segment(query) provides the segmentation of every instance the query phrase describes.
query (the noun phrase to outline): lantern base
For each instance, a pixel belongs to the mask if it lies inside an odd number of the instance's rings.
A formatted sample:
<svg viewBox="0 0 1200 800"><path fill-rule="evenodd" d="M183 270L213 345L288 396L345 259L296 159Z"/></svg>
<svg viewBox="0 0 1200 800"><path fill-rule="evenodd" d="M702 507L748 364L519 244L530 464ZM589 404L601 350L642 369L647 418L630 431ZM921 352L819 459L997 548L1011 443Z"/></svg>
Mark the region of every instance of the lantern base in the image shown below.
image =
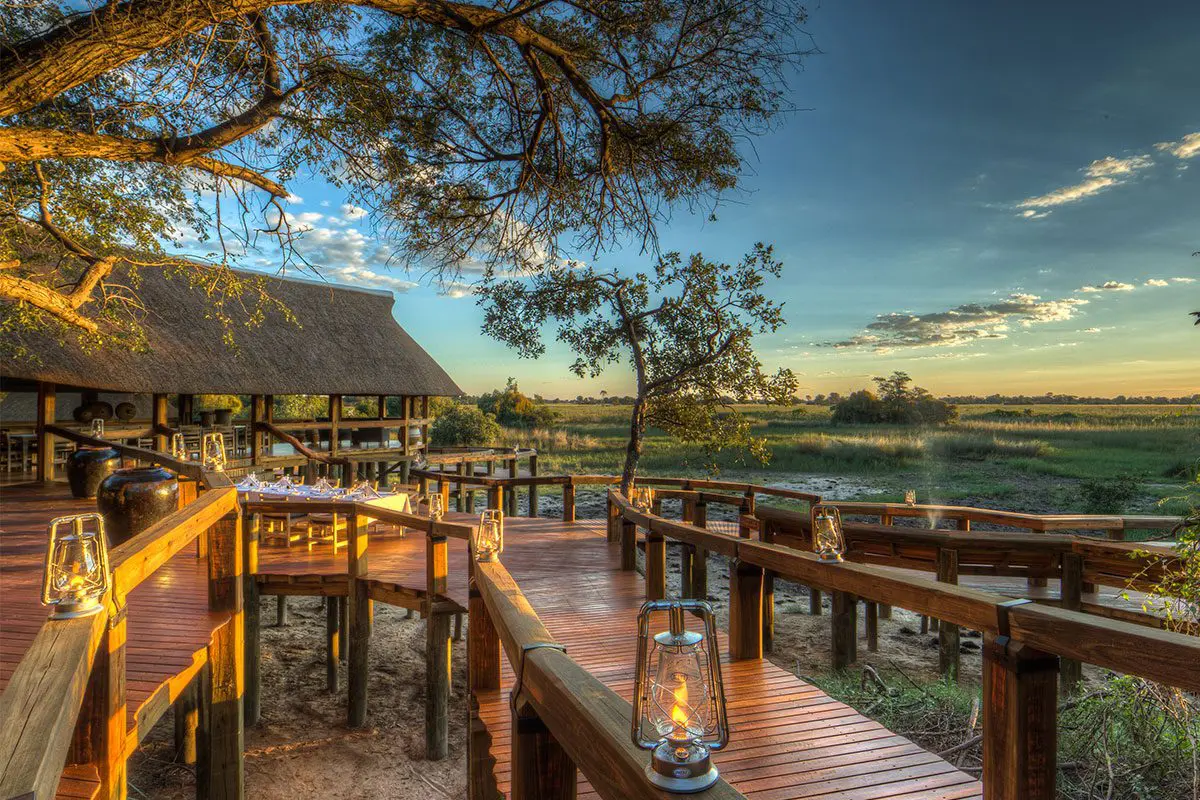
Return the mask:
<svg viewBox="0 0 1200 800"><path fill-rule="evenodd" d="M52 604L50 619L67 619L85 617L99 613L104 610L104 605L97 600L75 603L61 602Z"/></svg>
<svg viewBox="0 0 1200 800"><path fill-rule="evenodd" d="M681 759L677 754L681 749L669 742L664 742L652 751L651 764L646 767L646 774L653 785L673 793L694 793L703 791L713 785L719 777L718 769L712 763L709 749L701 744L685 746L686 756Z"/></svg>
<svg viewBox="0 0 1200 800"><path fill-rule="evenodd" d="M818 556L820 561L827 562L843 562L844 558L840 554L834 553L819 553Z"/></svg>
<svg viewBox="0 0 1200 800"><path fill-rule="evenodd" d="M498 554L494 552L482 554L477 554L475 560L480 563L493 563L499 561Z"/></svg>

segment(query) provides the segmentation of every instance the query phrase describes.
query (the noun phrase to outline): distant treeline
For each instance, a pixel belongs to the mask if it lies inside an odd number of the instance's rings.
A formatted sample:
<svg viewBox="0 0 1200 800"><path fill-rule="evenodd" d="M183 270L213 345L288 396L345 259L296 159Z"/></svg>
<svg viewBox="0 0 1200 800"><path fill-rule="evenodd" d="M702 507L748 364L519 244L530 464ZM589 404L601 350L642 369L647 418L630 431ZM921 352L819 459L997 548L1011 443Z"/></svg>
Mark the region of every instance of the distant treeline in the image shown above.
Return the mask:
<svg viewBox="0 0 1200 800"><path fill-rule="evenodd" d="M1043 395L1006 395L994 394L986 396L970 395L949 395L939 397L943 401L957 405L1121 405L1127 404L1140 405L1200 405L1200 394L1176 397L1156 396L1130 396L1100 397L1047 393ZM597 397L577 396L573 398L545 398L539 395L534 395L535 402L550 402L589 405L631 405L635 399L631 396L604 395ZM793 399L794 404L829 406L837 404L847 398L837 392L825 394L798 396ZM462 398L472 402L475 398Z"/></svg>

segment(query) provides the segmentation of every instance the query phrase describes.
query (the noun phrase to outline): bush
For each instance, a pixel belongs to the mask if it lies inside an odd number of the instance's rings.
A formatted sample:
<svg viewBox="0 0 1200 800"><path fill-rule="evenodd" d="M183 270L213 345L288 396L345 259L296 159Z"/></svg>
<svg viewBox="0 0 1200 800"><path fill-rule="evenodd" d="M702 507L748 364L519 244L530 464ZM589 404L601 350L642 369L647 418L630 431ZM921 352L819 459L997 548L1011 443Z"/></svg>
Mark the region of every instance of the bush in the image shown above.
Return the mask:
<svg viewBox="0 0 1200 800"><path fill-rule="evenodd" d="M496 390L483 395L478 400L478 408L486 414L491 414L499 424L508 427L532 428L537 427L548 427L557 421L557 414L546 405L529 398L520 391L517 382L510 377L505 388Z"/></svg>
<svg viewBox="0 0 1200 800"><path fill-rule="evenodd" d="M884 422L884 405L871 391L863 389L852 393L845 399L835 405L832 410L831 419L834 424L870 424Z"/></svg>
<svg viewBox="0 0 1200 800"><path fill-rule="evenodd" d="M1137 480L1129 476L1123 476L1115 479L1088 480L1081 483L1079 487L1085 513L1096 514L1121 514L1125 512L1129 504L1138 494L1139 484Z"/></svg>
<svg viewBox="0 0 1200 800"><path fill-rule="evenodd" d="M431 439L434 446L488 446L496 443L501 435L501 429L494 416L486 413L474 406L456 403L443 409L431 426Z"/></svg>
<svg viewBox="0 0 1200 800"><path fill-rule="evenodd" d="M834 406L832 416L833 423L846 423L869 424L876 423L937 425L950 422L957 418L958 412L955 406L932 396L929 392L920 387L910 388L911 378L904 372L896 372L888 378L874 378L881 393L877 396L869 390L856 391Z"/></svg>

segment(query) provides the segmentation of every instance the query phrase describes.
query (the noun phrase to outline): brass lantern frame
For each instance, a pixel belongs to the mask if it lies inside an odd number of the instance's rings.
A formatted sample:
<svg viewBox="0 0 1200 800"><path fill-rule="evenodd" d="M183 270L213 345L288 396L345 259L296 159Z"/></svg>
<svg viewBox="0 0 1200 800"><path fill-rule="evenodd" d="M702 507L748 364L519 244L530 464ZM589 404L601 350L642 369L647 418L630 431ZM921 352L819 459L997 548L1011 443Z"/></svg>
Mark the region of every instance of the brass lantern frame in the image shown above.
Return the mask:
<svg viewBox="0 0 1200 800"><path fill-rule="evenodd" d="M103 516L96 512L54 518L48 526L48 538L45 557L41 599L43 604L52 607L51 619L65 619L88 616L101 612L105 608L102 599L111 589L112 581L107 540ZM60 527L70 525L70 535L82 539L85 533L84 526L86 522L94 522L96 527L91 537L97 541L98 573L102 578L101 585L73 601L66 600L62 597L52 598L50 592L53 573L56 569L54 558L56 544L61 540Z"/></svg>
<svg viewBox="0 0 1200 800"><path fill-rule="evenodd" d="M504 545L504 515L501 509L486 509L481 512L478 524L472 534L471 549L474 559L479 562L489 563L497 561ZM495 525L497 530L496 545L485 548L480 547L483 537L483 531L486 525Z"/></svg>
<svg viewBox="0 0 1200 800"><path fill-rule="evenodd" d="M813 540L813 550L822 561L835 563L844 561L843 555L847 548L840 512L836 506L827 504L814 504L810 510L810 521ZM818 520L824 516L832 520L836 537L836 541L832 547L822 545L818 531Z"/></svg>

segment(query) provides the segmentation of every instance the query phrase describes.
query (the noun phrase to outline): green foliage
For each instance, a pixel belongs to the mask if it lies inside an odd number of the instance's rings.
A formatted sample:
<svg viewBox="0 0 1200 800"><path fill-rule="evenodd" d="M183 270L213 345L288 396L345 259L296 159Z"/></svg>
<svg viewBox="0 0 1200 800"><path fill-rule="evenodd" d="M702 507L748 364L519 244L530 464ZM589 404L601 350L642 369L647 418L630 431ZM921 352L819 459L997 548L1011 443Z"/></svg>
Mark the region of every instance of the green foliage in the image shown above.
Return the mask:
<svg viewBox="0 0 1200 800"><path fill-rule="evenodd" d="M493 416L501 426L522 428L545 427L552 425L556 419L555 413L543 403L531 399L520 391L517 382L510 376L505 387L480 396L477 403L480 410Z"/></svg>
<svg viewBox="0 0 1200 800"><path fill-rule="evenodd" d="M596 377L612 366L625 362L634 374L636 391L630 416L623 479L628 484L636 471L646 428L655 426L683 442L701 446L714 467L717 455L727 450L747 452L763 463L770 457L763 437L751 435L751 425L733 403L756 401L790 403L798 383L789 369L767 374L753 348L754 335L774 331L783 325L782 307L762 292L766 277L779 277L782 267L769 247L759 244L739 262L730 264L708 261L699 253L685 259L675 252L656 261L653 271L629 274L576 263L555 265L528 279L487 280L477 292L485 312L485 328L524 357L536 358L544 353L543 327L554 324L558 340L571 348L576 357L571 369L579 377Z"/></svg>
<svg viewBox="0 0 1200 800"><path fill-rule="evenodd" d="M498 444L502 432L494 414L486 413L476 406L460 403L454 403L446 407L442 408L431 427L431 438L434 446L488 446Z"/></svg>
<svg viewBox="0 0 1200 800"><path fill-rule="evenodd" d="M221 394L217 395L196 395L193 402L194 411L232 409L234 417L240 417L245 407L242 397L237 395Z"/></svg>
<svg viewBox="0 0 1200 800"><path fill-rule="evenodd" d="M836 423L868 424L875 423L902 424L943 424L956 420L958 411L955 406L934 397L926 390L920 387L910 387L912 378L906 373L897 371L887 378L877 377L873 379L878 388L878 395L866 390L856 391L834 406L832 419Z"/></svg>
<svg viewBox="0 0 1200 800"><path fill-rule="evenodd" d="M1099 479L1083 481L1079 487L1084 513L1095 514L1121 514L1125 513L1131 501L1138 495L1140 487L1139 482L1131 476L1126 475L1110 479Z"/></svg>
<svg viewBox="0 0 1200 800"><path fill-rule="evenodd" d="M273 417L277 420L290 420L295 419L306 420L324 418L328 418L329 412L329 400L327 395L275 395L273 409Z"/></svg>

